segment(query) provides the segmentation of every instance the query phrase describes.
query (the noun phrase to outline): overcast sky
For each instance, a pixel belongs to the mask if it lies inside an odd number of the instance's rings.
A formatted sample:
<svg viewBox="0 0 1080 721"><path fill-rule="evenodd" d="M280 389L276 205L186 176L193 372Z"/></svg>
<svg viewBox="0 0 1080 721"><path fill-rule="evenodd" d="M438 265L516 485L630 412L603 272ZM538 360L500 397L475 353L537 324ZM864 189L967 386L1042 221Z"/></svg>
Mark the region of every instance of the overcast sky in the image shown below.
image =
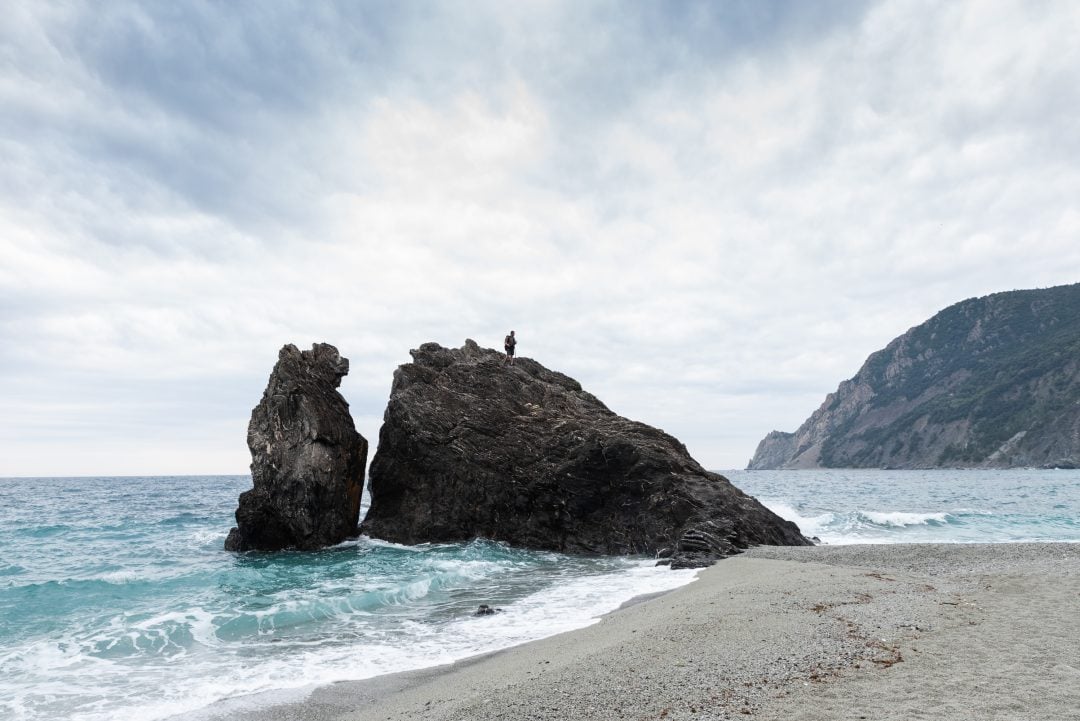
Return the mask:
<svg viewBox="0 0 1080 721"><path fill-rule="evenodd" d="M47 2L6 0L0 25L0 475L202 474L247 472L246 425L283 343L333 342L353 365L341 389L373 449L394 370L423 341L460 346L467 337L495 348L513 327L521 354L574 377L616 412L670 431L709 469L742 468L768 430L793 430L876 349L953 302L991 292L1080 282L1080 2L1011 2L581 2Z"/></svg>

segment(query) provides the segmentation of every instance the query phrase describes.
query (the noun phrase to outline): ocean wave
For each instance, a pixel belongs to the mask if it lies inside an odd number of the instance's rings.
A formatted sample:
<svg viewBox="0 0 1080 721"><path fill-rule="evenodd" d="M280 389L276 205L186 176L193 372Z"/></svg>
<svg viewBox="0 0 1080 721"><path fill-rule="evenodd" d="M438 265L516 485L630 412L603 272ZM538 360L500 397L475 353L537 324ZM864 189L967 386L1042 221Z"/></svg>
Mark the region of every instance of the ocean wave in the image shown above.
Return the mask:
<svg viewBox="0 0 1080 721"><path fill-rule="evenodd" d="M120 585L147 580L144 570L121 569L104 573L100 575L86 580L93 581L99 581L111 584Z"/></svg>
<svg viewBox="0 0 1080 721"><path fill-rule="evenodd" d="M12 576L24 574L27 570L25 567L17 564L5 564L0 567L0 576Z"/></svg>
<svg viewBox="0 0 1080 721"><path fill-rule="evenodd" d="M405 546L359 538L316 553L232 554L222 549L238 493L251 486L247 476L228 483L206 478L163 484L152 479L73 480L81 507L76 521L69 501L20 484L25 511L0 530L2 546L19 551L3 560L13 570L0 578L0 606L10 611L0 622L0 717L37 721L146 721L184 712L186 719L213 700L232 698L237 708L304 694L311 686L445 663L585 625L634 596L689 582L694 572L655 568L651 560L571 557L522 550L491 542ZM778 513L827 543L966 542L1080 539L1080 473L988 474L847 472L743 473L750 491ZM496 618L472 615L481 602L502 609ZM40 524L41 538L27 536L27 523ZM141 494L145 517L131 511Z"/></svg>
<svg viewBox="0 0 1080 721"><path fill-rule="evenodd" d="M113 587L138 585L149 586L173 579L180 578L184 571L170 568L143 567L138 569L125 568L103 571L89 576L49 580L32 579L21 583L13 579L7 586L8 590L35 593L54 594L59 589L68 589L66 595L77 593L88 599L101 594L109 595L116 591ZM10 573L0 569L0 576L7 575L16 576L25 574L27 569L16 565ZM25 599L28 603L34 599Z"/></svg>
<svg viewBox="0 0 1080 721"><path fill-rule="evenodd" d="M21 583L11 581L6 588L6 592L13 594L9 600L15 603L39 605L43 603L48 603L51 596L62 596L66 598L77 595L85 599L104 593L112 593L111 587L138 583L143 580L128 576L126 572L118 571L87 578L73 578L54 580L31 580Z"/></svg>
<svg viewBox="0 0 1080 721"><path fill-rule="evenodd" d="M399 580L384 578L376 584L361 578L329 580L312 587L281 590L262 599L269 604L232 617L227 609L196 606L150 613L113 613L108 621L84 619L78 629L61 639L24 646L19 656L0 660L30 691L19 698L20 714L28 718L49 718L49 704L61 704L66 718L93 721L161 718L184 712L186 718L213 700L231 698L242 708L303 696L304 689L345 679L356 679L451 662L589 624L633 596L672 588L691 581L696 572L655 567L650 560L606 560L593 563L564 558L557 585L536 576L520 581L527 587L541 582L546 588L494 598L483 589L505 589L506 564L427 555L423 579L407 569ZM463 594L441 621L431 604L442 588L456 588ZM473 616L477 603L490 601L502 609L497 619ZM398 618L386 619L392 608L377 606L380 598L408 606ZM47 698L53 687L65 690L57 701ZM314 623L310 616L322 613L328 617ZM355 612L356 605L367 606L366 612ZM229 627L230 619L244 624Z"/></svg>
<svg viewBox="0 0 1080 721"><path fill-rule="evenodd" d="M106 626L82 642L88 656L101 659L114 659L130 664L137 659L154 658L170 659L188 654L195 647L214 648L222 646L215 633L213 614L199 606L185 609L165 612L144 617L121 615L112 617Z"/></svg>
<svg viewBox="0 0 1080 721"><path fill-rule="evenodd" d="M926 542L949 542L968 539L956 535L976 522L983 527L994 522L995 513L979 509L964 508L945 511L940 510L924 511L853 509L818 511L781 501L762 501L776 514L797 524L804 535L818 538L823 542L832 544L909 542L915 540Z"/></svg>
<svg viewBox="0 0 1080 721"><path fill-rule="evenodd" d="M925 513L896 511L880 512L867 511L863 512L857 512L853 515L862 522L885 527L900 528L918 525L939 525L947 523L954 518L950 513L940 512L933 512Z"/></svg>
<svg viewBox="0 0 1080 721"><path fill-rule="evenodd" d="M836 518L836 514L828 511L810 515L804 513L787 503L762 499L763 504L774 513L784 519L796 523L803 535L810 537L819 536L824 529L829 528Z"/></svg>
<svg viewBox="0 0 1080 721"><path fill-rule="evenodd" d="M157 526L171 526L197 524L203 524L211 520L207 515L198 513L186 512L188 511L166 516L157 521Z"/></svg>

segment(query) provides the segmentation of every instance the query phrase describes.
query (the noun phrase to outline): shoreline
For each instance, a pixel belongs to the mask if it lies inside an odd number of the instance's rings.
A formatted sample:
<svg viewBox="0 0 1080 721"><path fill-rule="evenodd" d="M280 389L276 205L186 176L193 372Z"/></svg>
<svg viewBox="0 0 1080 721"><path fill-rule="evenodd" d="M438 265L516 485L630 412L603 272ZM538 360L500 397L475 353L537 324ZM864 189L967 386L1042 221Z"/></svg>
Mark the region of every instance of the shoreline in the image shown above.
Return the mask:
<svg viewBox="0 0 1080 721"><path fill-rule="evenodd" d="M808 721L843 718L894 719L1065 719L1080 705L1080 543L1019 543L1015 544L900 544L756 548L702 570L694 581L668 592L634 599L584 628L445 665L318 687L305 701L230 713L226 707L198 717L238 721L368 721L403 718L436 721L503 719L685 719L780 718Z"/></svg>
<svg viewBox="0 0 1080 721"><path fill-rule="evenodd" d="M272 690L221 699L206 707L167 717L163 721L338 721L360 706L378 702L384 697L413 687L452 671L456 671L557 636L571 634L598 623L608 616L624 609L675 593L698 580L697 574L682 585L663 590L640 593L625 600L618 607L594 617L590 625L487 651L446 663L386 673L368 678L341 680L308 687L307 697L296 699L305 693L305 688ZM288 700L269 700L280 695ZM490 619L496 623L499 616L494 615Z"/></svg>

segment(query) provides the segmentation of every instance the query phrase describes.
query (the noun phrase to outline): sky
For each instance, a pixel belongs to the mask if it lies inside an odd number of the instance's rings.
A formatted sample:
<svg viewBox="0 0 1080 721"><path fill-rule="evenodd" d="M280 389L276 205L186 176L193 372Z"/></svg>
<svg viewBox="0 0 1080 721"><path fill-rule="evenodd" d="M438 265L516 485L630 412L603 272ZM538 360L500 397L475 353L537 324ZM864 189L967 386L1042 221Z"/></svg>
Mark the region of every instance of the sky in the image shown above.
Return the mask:
<svg viewBox="0 0 1080 721"><path fill-rule="evenodd" d="M6 0L0 25L0 476L246 474L246 427L282 344L333 343L352 364L341 388L359 429L374 447L395 369L423 342L498 348L510 328L517 332L519 353L575 378L616 412L671 432L709 469L743 468L766 432L795 429L873 350L965 297L1080 282L1080 4L1067 0L618 2L52 2Z"/></svg>

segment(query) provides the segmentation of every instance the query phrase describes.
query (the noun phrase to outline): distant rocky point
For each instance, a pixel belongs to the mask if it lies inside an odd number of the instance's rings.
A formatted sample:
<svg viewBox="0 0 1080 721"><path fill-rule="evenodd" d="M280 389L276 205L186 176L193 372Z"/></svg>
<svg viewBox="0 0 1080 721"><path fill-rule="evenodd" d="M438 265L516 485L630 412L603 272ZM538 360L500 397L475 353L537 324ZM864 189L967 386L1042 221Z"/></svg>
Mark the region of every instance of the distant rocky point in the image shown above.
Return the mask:
<svg viewBox="0 0 1080 721"><path fill-rule="evenodd" d="M774 431L761 440L748 469L845 467L944 468L1077 467L1080 463L1080 283L1046 289L1005 292L959 302L893 340L886 348L872 354L854 377L843 382L794 433Z"/></svg>
<svg viewBox="0 0 1080 721"><path fill-rule="evenodd" d="M309 550L331 545L357 535L359 510L367 457L367 441L357 433L346 402L337 390L350 365L331 344L319 343L303 353L290 343L282 348L261 401L252 412L247 441L252 457L253 488L241 494L236 514L237 526L231 530L224 545L233 551L295 549Z"/></svg>
<svg viewBox="0 0 1080 721"><path fill-rule="evenodd" d="M370 472L371 506L360 529L371 537L407 544L462 541L480 537L528 548L574 553L659 555L676 567L702 566L754 544L810 545L793 523L783 520L720 475L703 470L679 441L662 431L615 414L576 381L525 357L504 366L503 355L468 340L459 350L428 343L411 352L414 361L397 368Z"/></svg>

